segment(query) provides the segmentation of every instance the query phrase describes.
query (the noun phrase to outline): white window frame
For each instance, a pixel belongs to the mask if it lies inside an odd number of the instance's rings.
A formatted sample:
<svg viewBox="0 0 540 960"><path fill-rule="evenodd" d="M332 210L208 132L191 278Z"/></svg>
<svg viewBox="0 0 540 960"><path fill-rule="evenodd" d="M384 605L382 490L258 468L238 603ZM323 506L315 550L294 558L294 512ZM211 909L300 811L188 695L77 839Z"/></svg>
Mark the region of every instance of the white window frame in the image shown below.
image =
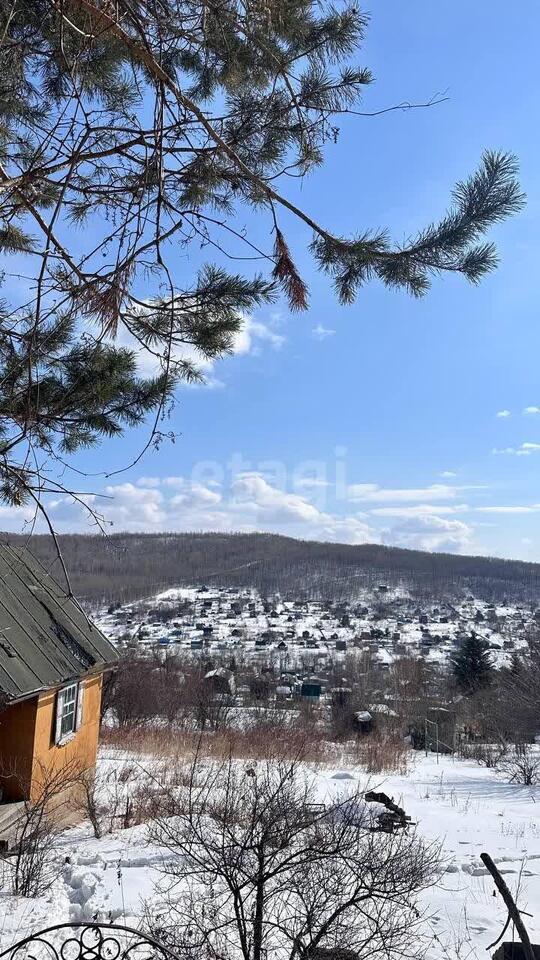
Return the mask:
<svg viewBox="0 0 540 960"><path fill-rule="evenodd" d="M55 744L60 745L72 740L82 723L83 687L81 683L71 683L58 691L56 705L55 738Z"/></svg>

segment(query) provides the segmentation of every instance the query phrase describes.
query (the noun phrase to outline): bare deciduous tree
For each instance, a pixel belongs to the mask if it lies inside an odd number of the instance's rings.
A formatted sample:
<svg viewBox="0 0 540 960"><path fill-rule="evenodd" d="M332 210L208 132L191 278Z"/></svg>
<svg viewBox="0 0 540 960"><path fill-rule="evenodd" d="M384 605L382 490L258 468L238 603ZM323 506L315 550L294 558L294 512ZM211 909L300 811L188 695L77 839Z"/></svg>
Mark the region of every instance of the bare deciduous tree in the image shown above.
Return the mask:
<svg viewBox="0 0 540 960"><path fill-rule="evenodd" d="M25 801L17 826L17 841L12 866L11 880L14 893L26 897L36 897L43 894L49 888L56 876L53 852L55 840L60 824L69 816L71 792L77 788L81 781L82 774L80 766L75 760L60 767L47 766L42 763L34 779L37 789L33 798Z"/></svg>

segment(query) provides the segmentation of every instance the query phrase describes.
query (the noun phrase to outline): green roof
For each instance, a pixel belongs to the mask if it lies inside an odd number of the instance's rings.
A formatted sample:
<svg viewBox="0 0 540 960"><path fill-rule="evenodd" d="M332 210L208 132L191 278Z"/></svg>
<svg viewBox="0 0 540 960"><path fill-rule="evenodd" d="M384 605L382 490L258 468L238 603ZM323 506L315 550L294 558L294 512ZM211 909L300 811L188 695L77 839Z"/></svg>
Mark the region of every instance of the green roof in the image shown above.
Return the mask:
<svg viewBox="0 0 540 960"><path fill-rule="evenodd" d="M9 701L80 677L118 659L118 655L114 647L101 632L86 616L75 600L62 589L39 562L27 552L0 542L0 694Z"/></svg>

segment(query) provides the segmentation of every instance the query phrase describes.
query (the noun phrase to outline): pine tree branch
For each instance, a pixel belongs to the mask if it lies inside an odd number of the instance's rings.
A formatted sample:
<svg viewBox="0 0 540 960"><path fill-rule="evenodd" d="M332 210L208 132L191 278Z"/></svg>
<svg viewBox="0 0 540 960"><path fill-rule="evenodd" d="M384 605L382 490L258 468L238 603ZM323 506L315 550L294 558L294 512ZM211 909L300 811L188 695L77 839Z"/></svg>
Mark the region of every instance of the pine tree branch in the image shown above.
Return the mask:
<svg viewBox="0 0 540 960"><path fill-rule="evenodd" d="M159 82L172 94L180 105L195 117L212 140L244 175L255 186L269 199L284 207L309 226L321 238L337 242L335 238L300 208L267 184L247 166L234 150L220 135L197 104L181 91L177 85L161 66L149 50L132 38L108 13L95 7L91 0L72 0L75 4L95 18L104 28L100 33L110 32L116 39L121 41L130 52L149 72ZM50 0L52 5L62 17L61 4L60 0Z"/></svg>
<svg viewBox="0 0 540 960"><path fill-rule="evenodd" d="M385 237L382 244L376 238L361 237L355 241L345 241L332 235L303 210L271 186L250 168L218 132L200 107L182 91L157 60L150 49L130 36L114 18L103 9L97 8L92 0L72 0L76 5L94 18L100 29L100 35L109 33L122 43L134 58L149 71L150 75L174 96L178 104L194 116L214 143L257 190L271 203L279 204L312 229L318 240L319 248L333 249L337 259L350 254L356 266L351 262L351 273L344 278L343 299L348 300L347 287L356 286L370 271L371 267L379 270L386 283L393 284L405 284L417 295L425 291L428 282L421 272L427 269L436 271L457 269L473 279L487 269L491 269L495 262L491 250L485 249L483 259L478 255L478 268L471 254L470 261L457 266L451 258L444 259L438 250L434 256L422 242L399 250L390 250ZM502 217L521 208L524 199L516 190L509 211L503 212ZM61 0L49 0L57 12L62 15ZM417 270L411 267L416 262Z"/></svg>
<svg viewBox="0 0 540 960"><path fill-rule="evenodd" d="M65 248L60 242L33 203L24 193L20 188L16 187L15 191L23 205L33 217L44 233L45 237L49 237L52 243L64 261L73 271L80 280L86 283L86 278L72 259ZM7 173L0 162L0 175L2 179L0 183L4 182L7 178Z"/></svg>

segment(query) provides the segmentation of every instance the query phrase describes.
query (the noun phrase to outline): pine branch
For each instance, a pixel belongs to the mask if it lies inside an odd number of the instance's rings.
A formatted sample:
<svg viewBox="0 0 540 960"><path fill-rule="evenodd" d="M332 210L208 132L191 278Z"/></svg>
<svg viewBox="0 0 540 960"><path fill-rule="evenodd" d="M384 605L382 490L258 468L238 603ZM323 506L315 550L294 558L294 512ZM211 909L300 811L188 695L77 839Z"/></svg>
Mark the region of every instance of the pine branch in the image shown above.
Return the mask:
<svg viewBox="0 0 540 960"><path fill-rule="evenodd" d="M282 233L276 225L275 230L275 245L274 250L275 264L272 275L280 283L286 294L291 310L296 311L308 309L307 286L300 276L291 256L289 249Z"/></svg>

